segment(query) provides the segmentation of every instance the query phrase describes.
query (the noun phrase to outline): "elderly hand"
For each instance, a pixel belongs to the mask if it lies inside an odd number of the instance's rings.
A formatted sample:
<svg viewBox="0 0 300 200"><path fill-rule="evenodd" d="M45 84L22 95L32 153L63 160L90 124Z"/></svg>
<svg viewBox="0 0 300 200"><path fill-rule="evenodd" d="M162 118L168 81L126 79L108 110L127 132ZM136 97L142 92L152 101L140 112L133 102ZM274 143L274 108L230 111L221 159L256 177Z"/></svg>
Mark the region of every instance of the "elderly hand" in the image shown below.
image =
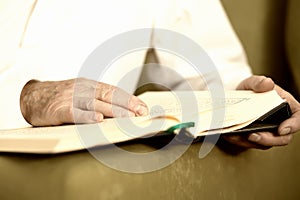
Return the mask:
<svg viewBox="0 0 300 200"><path fill-rule="evenodd" d="M148 110L145 104L135 96L129 94L119 88L106 84L82 78L75 79L60 81L52 81L42 82L34 80L28 82L23 89L20 98L20 105L23 116L28 122L34 126L38 126L59 125L67 123L90 123L101 122L104 117L114 117L141 116L147 114Z"/></svg>
<svg viewBox="0 0 300 200"><path fill-rule="evenodd" d="M239 134L231 135L225 135L223 136L225 140L236 145L247 148L253 148L266 149L273 146L280 146L289 144L291 140L294 133L300 130L300 105L298 101L289 93L278 86L274 84L272 80L263 76L253 76L241 82L237 89L244 90L252 90L256 92L265 92L270 90L275 89L279 95L289 103L292 112L292 116L288 119L281 123L278 129L277 133L266 132L262 132L252 133L248 135L237 135Z"/></svg>

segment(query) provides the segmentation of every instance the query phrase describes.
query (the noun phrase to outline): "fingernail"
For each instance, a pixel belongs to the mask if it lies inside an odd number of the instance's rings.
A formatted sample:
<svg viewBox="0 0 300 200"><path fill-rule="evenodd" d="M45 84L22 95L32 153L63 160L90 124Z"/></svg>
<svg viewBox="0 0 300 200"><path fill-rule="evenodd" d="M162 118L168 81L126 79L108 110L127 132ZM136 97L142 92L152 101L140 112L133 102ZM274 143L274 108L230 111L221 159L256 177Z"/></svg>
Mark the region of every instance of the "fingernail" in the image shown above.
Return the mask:
<svg viewBox="0 0 300 200"><path fill-rule="evenodd" d="M254 133L250 134L251 135L247 138L251 141L254 142L258 142L261 138L261 136L255 133Z"/></svg>
<svg viewBox="0 0 300 200"><path fill-rule="evenodd" d="M283 128L279 133L279 135L287 135L291 132L291 128L289 127L285 127L287 128Z"/></svg>
<svg viewBox="0 0 300 200"><path fill-rule="evenodd" d="M103 115L94 115L94 119L96 122L100 122L103 121Z"/></svg>
<svg viewBox="0 0 300 200"><path fill-rule="evenodd" d="M136 109L136 113L140 116L146 115L148 113L148 109L143 105L142 106L141 104L137 106Z"/></svg>

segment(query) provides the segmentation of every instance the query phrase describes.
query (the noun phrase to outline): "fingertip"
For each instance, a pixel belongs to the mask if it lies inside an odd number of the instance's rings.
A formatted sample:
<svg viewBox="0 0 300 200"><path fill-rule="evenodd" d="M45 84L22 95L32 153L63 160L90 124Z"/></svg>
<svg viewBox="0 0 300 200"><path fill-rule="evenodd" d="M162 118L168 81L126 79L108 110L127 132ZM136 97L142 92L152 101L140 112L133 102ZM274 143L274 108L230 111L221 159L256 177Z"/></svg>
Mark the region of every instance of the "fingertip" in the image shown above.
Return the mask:
<svg viewBox="0 0 300 200"><path fill-rule="evenodd" d="M104 117L102 113L95 113L94 117L94 121L97 122L102 122L104 119Z"/></svg>
<svg viewBox="0 0 300 200"><path fill-rule="evenodd" d="M248 138L249 141L254 142L259 142L261 139L262 138L261 135L260 135L256 133L251 133Z"/></svg>
<svg viewBox="0 0 300 200"><path fill-rule="evenodd" d="M138 116L144 116L148 114L148 109L146 105L144 104L140 104L135 107L135 112L136 112Z"/></svg>
<svg viewBox="0 0 300 200"><path fill-rule="evenodd" d="M282 136L287 135L291 133L291 128L289 127L284 127L280 129L279 129L278 133L280 133L278 134Z"/></svg>
<svg viewBox="0 0 300 200"><path fill-rule="evenodd" d="M255 86L254 87L254 91L259 92L264 92L269 91L274 89L275 85L274 81L271 78L263 76L259 76L259 78L256 82Z"/></svg>
<svg viewBox="0 0 300 200"><path fill-rule="evenodd" d="M271 78L267 77L266 77L263 82L264 85L265 83L266 88L269 90L273 90L275 88L275 84L273 80Z"/></svg>
<svg viewBox="0 0 300 200"><path fill-rule="evenodd" d="M292 115L292 116L281 123L278 129L278 134L281 135L287 135L293 133L294 133L300 130L300 127L299 118L295 116L295 114Z"/></svg>

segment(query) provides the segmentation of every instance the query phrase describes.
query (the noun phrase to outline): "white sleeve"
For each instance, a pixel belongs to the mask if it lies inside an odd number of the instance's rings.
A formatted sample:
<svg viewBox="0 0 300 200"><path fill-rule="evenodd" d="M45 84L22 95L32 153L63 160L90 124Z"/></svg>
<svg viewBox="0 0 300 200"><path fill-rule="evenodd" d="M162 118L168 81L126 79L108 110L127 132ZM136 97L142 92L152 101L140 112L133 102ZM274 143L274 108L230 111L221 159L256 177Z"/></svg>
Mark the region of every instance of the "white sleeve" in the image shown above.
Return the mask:
<svg viewBox="0 0 300 200"><path fill-rule="evenodd" d="M0 11L0 82L0 92L1 96L0 113L0 129L17 128L26 127L30 126L24 119L20 110L19 100L21 91L24 85L31 78L25 75L28 69L23 68L17 64L17 57L19 57L19 50L20 45L26 25L26 24L36 0L1 0Z"/></svg>
<svg viewBox="0 0 300 200"><path fill-rule="evenodd" d="M170 67L174 69L185 78L189 80L197 79L199 76L203 78L202 82L208 84L213 81L211 74L218 72L225 89L235 89L240 82L251 75L251 70L248 64L244 50L219 0L188 0L184 1L174 0L169 0L164 3L160 3L160 9L156 17L156 27L168 29L182 34L194 41L205 51L214 64L215 67L206 68L199 73L193 67L189 66L189 63L178 57L162 51L158 51L158 57L161 64ZM153 46L162 46L165 40L156 35ZM182 44L174 39L174 43L178 43L177 48L182 48ZM204 89L206 87L196 86L196 89ZM196 81L191 81L195 83Z"/></svg>
<svg viewBox="0 0 300 200"><path fill-rule="evenodd" d="M132 53L132 49L119 55L109 55L109 52L103 52L103 58L111 56L116 56L109 66L98 66L97 62L93 63L95 68L105 68L100 75L95 73L93 69L88 73L80 73L87 70L82 68L84 63L91 53L101 45L118 34L136 29L145 28L151 28L152 22L151 10L147 8L153 3L151 1L129 0L112 0L108 1L90 0L81 0L75 1L63 0L57 1L46 0L38 2L30 23L23 43L23 47L30 48L36 48L40 49L36 53L35 62L39 62L39 67L43 67L46 75L42 80L63 80L78 77L78 76L93 79L122 87L119 81L126 73L130 73L143 64L145 51L147 50L136 51ZM111 48L117 49L119 47L133 46L126 43L134 43L134 41L124 41L116 47L116 43L112 41ZM133 92L135 83L138 79L138 74L136 80L131 80L131 85L125 88L128 92ZM149 32L149 38L144 37L150 44L150 30ZM99 60L103 59L99 56Z"/></svg>
<svg viewBox="0 0 300 200"><path fill-rule="evenodd" d="M0 129L8 129L28 127L30 126L24 119L20 109L20 95L24 85L33 77L27 72L31 69L26 68L22 63L22 65L15 63L6 70L0 74L0 93L2 97L0 107Z"/></svg>

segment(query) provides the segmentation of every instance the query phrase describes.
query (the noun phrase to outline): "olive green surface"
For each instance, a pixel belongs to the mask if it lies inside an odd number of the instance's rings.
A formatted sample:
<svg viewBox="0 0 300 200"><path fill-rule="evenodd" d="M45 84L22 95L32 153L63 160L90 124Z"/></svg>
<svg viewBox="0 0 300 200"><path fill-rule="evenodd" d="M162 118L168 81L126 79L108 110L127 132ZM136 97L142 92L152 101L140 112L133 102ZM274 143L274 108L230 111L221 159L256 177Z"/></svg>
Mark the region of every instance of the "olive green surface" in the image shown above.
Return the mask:
<svg viewBox="0 0 300 200"><path fill-rule="evenodd" d="M259 150L248 150L237 155L227 153L216 146L205 158L200 159L198 155L201 143L193 144L184 155L168 167L156 171L143 174L132 174L117 171L106 166L90 155L87 151L83 151L59 155L40 156L36 155L0 154L0 200L13 199L19 200L48 199L84 200L109 199L225 199L232 200L241 199L246 200L261 199L296 200L300 198L299 184L300 180L300 155L298 151L300 143L300 138L298 135L289 146L274 148L265 151ZM124 149L138 151L149 151L155 149L145 144L126 144ZM96 150L96 153L106 154L116 159L120 159L120 155L109 148ZM176 150L179 146L172 146L168 150ZM139 166L138 162L133 164Z"/></svg>
<svg viewBox="0 0 300 200"><path fill-rule="evenodd" d="M198 157L199 150L202 143L193 144L184 155L171 165L158 171L142 174L133 174L121 172L110 168L100 162L86 151L55 155L37 155L0 153L0 200L53 200L134 199L207 199L250 200L254 199L291 200L300 200L300 156L299 152L300 140L299 132L289 146L273 148L264 151L252 149L236 154L233 146L225 144L215 147L203 160ZM296 94L296 82L300 89L299 55L300 49L300 28L298 7L300 9L300 1L296 0L251 0L246 1L236 0L221 0L246 50L251 65L255 73L268 75L282 83L284 87ZM156 150L151 144L134 143L122 144L123 148L131 151L144 152ZM96 149L96 153L104 154L116 160L120 159L120 154L113 152L111 148ZM170 146L169 150L177 150L179 146ZM140 163L132 163L138 166Z"/></svg>

